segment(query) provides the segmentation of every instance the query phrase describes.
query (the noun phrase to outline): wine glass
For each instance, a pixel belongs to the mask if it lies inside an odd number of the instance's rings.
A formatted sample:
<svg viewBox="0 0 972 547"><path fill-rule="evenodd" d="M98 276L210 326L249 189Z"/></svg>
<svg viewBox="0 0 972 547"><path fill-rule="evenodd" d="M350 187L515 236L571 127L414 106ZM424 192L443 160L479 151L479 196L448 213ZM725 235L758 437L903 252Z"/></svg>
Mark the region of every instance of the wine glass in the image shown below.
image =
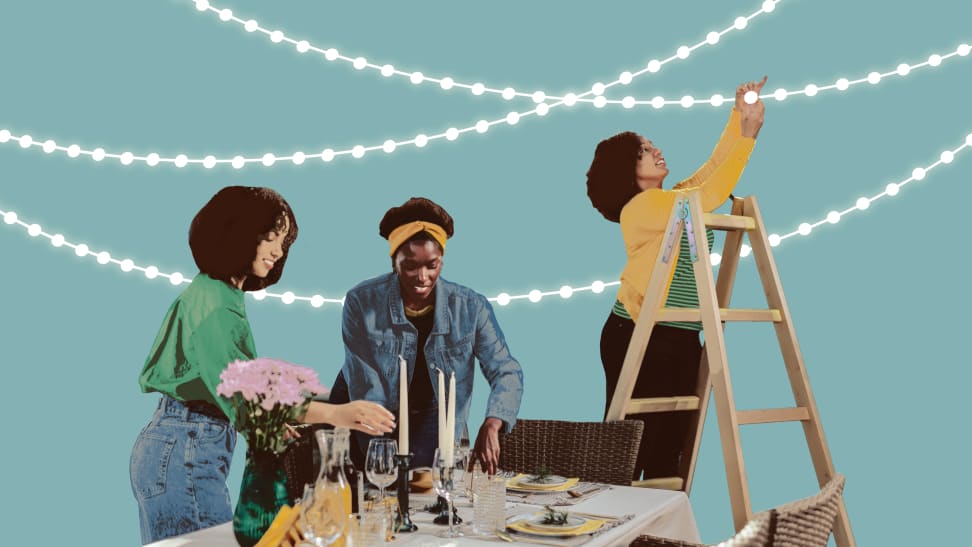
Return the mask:
<svg viewBox="0 0 972 547"><path fill-rule="evenodd" d="M300 528L304 538L319 547L330 545L336 541L344 531L346 518L343 506L343 498L340 491L326 483L319 483L315 485L305 485L304 493L300 506Z"/></svg>
<svg viewBox="0 0 972 547"><path fill-rule="evenodd" d="M449 518L449 529L438 536L442 537L453 538L463 536L462 532L454 528L454 499L457 487L461 485L465 471L460 454L454 448L451 454L445 454L437 447L434 455L432 471L433 487L437 494L445 498L449 504L448 514Z"/></svg>
<svg viewBox="0 0 972 547"><path fill-rule="evenodd" d="M398 472L394 457L398 451L397 440L385 438L375 438L370 440L367 452L365 467L366 476L370 482L379 488L380 494L380 503L384 503L385 493L385 488L395 482Z"/></svg>

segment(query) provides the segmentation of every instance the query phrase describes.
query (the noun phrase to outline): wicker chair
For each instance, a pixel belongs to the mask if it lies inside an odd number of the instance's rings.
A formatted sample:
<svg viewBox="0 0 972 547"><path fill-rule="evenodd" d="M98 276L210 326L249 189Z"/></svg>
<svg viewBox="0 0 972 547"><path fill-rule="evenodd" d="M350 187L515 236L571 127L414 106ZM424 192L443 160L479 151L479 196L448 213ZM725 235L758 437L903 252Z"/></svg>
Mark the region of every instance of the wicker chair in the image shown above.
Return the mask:
<svg viewBox="0 0 972 547"><path fill-rule="evenodd" d="M838 512L845 478L842 474L837 473L817 494L779 506L770 510L757 514L743 529L730 539L718 544L717 547L826 547ZM704 547L703 545L647 535L643 535L629 545L639 547Z"/></svg>
<svg viewBox="0 0 972 547"><path fill-rule="evenodd" d="M580 422L520 419L511 433L500 436L500 469L524 473L535 473L542 466L552 473L568 477L576 477L586 481L630 486L644 425L640 420L631 420L608 422Z"/></svg>

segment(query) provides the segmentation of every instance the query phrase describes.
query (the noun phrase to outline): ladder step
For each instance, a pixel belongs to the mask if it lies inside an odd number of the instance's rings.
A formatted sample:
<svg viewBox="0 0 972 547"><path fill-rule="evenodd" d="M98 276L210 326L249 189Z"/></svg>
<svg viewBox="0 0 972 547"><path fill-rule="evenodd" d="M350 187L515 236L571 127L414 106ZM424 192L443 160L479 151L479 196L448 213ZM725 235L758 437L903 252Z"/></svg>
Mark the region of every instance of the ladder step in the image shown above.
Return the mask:
<svg viewBox="0 0 972 547"><path fill-rule="evenodd" d="M782 316L778 309L754 309L720 308L721 321L754 322L782 322ZM656 321L701 321L701 311L697 308L662 308L658 313Z"/></svg>
<svg viewBox="0 0 972 547"><path fill-rule="evenodd" d="M635 487L649 488L670 490L679 491L683 490L684 480L680 477L665 477L663 478L657 478L633 481L631 485Z"/></svg>
<svg viewBox="0 0 972 547"><path fill-rule="evenodd" d="M672 396L670 397L638 398L631 399L626 410L626 414L636 414L677 411L698 410L699 406L699 397L695 396Z"/></svg>
<svg viewBox="0 0 972 547"><path fill-rule="evenodd" d="M804 407L786 408L737 411L737 420L740 425L767 423L799 421L806 421L810 419L809 410Z"/></svg>
<svg viewBox="0 0 972 547"><path fill-rule="evenodd" d="M706 213L704 216L704 222L707 228L730 231L728 230L745 230L747 231L755 229L755 222L753 218L748 216L732 215Z"/></svg>

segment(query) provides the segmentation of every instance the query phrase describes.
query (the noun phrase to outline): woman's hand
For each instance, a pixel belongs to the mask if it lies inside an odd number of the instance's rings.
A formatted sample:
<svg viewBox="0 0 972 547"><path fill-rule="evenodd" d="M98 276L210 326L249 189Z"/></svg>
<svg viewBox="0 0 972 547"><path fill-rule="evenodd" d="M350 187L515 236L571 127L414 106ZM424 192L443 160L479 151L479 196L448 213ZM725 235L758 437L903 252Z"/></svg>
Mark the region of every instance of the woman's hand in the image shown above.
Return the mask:
<svg viewBox="0 0 972 547"><path fill-rule="evenodd" d="M499 432L504 422L498 418L488 417L484 422L479 431L470 457L469 466L471 470L477 460L479 461L484 471L491 475L496 473L499 465L500 448L499 441Z"/></svg>
<svg viewBox="0 0 972 547"><path fill-rule="evenodd" d="M338 427L344 427L364 432L372 435L391 432L395 426L394 415L379 404L368 401L359 400L343 404L333 404L313 401L302 421L306 423L328 423Z"/></svg>
<svg viewBox="0 0 972 547"><path fill-rule="evenodd" d="M766 75L760 82L750 82L742 84L737 88L736 93L734 109L741 113L741 131L743 137L756 138L764 121L765 106L763 102L758 96L767 80ZM744 99L745 94L750 91L757 93L757 100L752 104L747 104Z"/></svg>

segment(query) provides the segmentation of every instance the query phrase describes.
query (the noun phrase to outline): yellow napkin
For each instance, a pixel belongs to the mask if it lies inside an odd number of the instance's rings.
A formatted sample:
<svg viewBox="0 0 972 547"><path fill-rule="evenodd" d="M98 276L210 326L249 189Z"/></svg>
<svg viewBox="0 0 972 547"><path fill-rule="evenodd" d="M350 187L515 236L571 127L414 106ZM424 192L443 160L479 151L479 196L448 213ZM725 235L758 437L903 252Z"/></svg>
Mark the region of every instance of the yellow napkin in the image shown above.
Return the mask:
<svg viewBox="0 0 972 547"><path fill-rule="evenodd" d="M607 520L589 519L580 527L568 531L548 530L543 530L529 526L525 519L519 519L507 524L507 529L529 534L543 536L578 536L593 533L603 526ZM543 512L534 513L535 516L542 515Z"/></svg>
<svg viewBox="0 0 972 547"><path fill-rule="evenodd" d="M522 474L518 474L507 481L507 488L520 490L541 491L550 491L552 492L569 490L578 484L580 480L579 478L568 478L564 484L554 485L526 484L520 482L534 475Z"/></svg>

